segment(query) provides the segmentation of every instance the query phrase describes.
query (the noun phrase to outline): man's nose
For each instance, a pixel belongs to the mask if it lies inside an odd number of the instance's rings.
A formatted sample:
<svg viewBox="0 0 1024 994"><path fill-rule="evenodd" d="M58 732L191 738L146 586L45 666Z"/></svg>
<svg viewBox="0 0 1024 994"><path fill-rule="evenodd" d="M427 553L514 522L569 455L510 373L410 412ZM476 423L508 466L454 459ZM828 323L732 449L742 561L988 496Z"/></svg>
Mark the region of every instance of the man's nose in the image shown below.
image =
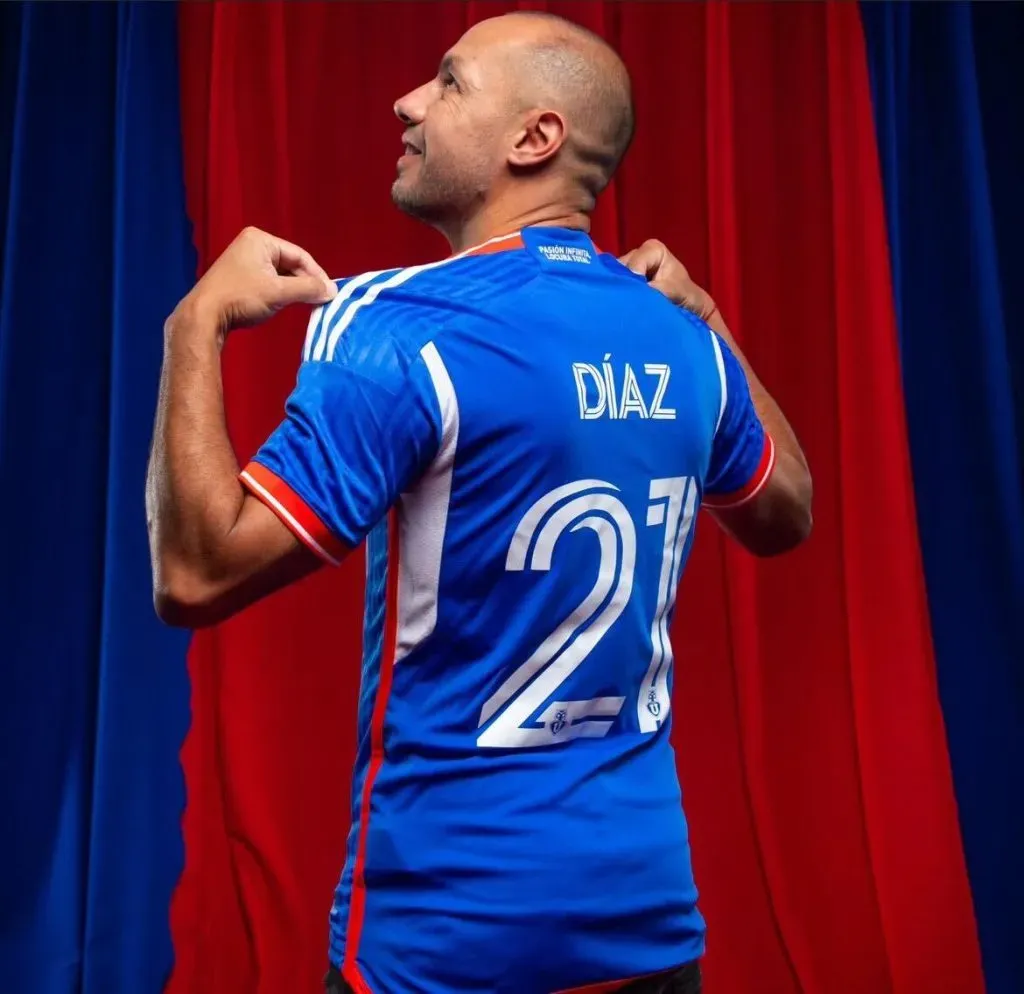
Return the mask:
<svg viewBox="0 0 1024 994"><path fill-rule="evenodd" d="M428 103L428 92L430 84L426 84L407 94L394 103L393 110L397 118L407 127L414 126L422 122Z"/></svg>
<svg viewBox="0 0 1024 994"><path fill-rule="evenodd" d="M406 126L412 126L414 122L408 110L407 97L403 97L396 101L393 107L394 115Z"/></svg>

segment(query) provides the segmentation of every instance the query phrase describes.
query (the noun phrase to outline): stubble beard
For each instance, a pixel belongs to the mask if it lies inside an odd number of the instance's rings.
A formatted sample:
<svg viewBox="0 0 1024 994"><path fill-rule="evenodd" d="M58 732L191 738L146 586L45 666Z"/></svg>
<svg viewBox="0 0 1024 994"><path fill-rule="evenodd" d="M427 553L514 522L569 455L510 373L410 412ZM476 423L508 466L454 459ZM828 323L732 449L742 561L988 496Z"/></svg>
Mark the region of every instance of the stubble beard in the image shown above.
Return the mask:
<svg viewBox="0 0 1024 994"><path fill-rule="evenodd" d="M391 188L391 200L399 210L416 219L436 227L447 227L458 223L459 219L467 215L479 196L472 178L472 169L446 171L447 174L440 174L422 159L414 168L418 169L418 176L398 175Z"/></svg>

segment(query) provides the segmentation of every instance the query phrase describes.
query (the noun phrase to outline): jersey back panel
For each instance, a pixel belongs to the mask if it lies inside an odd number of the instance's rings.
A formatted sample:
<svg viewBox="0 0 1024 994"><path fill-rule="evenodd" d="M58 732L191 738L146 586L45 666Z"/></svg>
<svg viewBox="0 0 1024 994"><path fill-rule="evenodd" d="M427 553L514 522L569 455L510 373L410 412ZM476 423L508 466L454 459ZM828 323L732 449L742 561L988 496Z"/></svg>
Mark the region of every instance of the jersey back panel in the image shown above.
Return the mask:
<svg viewBox="0 0 1024 994"><path fill-rule="evenodd" d="M373 274L342 283L343 303L314 316L289 417L245 472L286 510L328 556L367 537L367 602L352 830L331 917L331 956L351 980L373 991L551 992L665 969L701 955L703 934L669 732L672 682L671 614L702 500L743 500L770 469L771 445L758 424L736 361L703 323L676 308L576 231L534 227L478 252L431 266Z"/></svg>

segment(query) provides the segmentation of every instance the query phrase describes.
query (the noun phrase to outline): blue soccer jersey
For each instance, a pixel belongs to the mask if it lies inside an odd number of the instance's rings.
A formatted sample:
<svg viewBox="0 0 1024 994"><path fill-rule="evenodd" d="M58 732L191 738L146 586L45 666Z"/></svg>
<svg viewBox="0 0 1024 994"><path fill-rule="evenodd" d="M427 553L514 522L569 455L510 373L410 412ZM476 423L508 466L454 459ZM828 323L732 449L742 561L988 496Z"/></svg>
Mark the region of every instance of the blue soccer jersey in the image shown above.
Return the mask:
<svg viewBox="0 0 1024 994"><path fill-rule="evenodd" d="M347 858L330 916L330 957L357 991L378 994L547 994L593 984L596 991L700 957L704 939L669 731L673 669L669 631L677 587L702 503L721 507L751 498L771 473L774 450L754 411L743 372L727 346L700 320L679 309L576 231L537 226L436 264L366 274L340 283L338 296L312 314L298 379L283 421L241 476L308 546L330 563L367 539L367 588L357 754Z"/></svg>

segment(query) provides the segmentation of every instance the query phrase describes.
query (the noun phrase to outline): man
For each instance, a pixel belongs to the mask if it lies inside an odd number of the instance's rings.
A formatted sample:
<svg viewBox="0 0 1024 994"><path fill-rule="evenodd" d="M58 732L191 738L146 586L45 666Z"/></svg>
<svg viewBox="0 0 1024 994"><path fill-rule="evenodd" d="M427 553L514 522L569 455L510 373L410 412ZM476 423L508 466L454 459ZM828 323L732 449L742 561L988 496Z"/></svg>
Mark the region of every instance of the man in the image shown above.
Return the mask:
<svg viewBox="0 0 1024 994"><path fill-rule="evenodd" d="M738 353L711 302L659 243L647 243L621 263L599 252L587 235L589 214L629 144L633 123L628 75L616 55L595 35L550 15L515 14L479 23L444 57L437 76L395 104L405 131L393 201L444 233L456 254L443 262L331 282L307 252L262 232L248 229L220 257L167 321L165 362L147 493L157 610L171 624L211 624L367 541L367 620L348 856L330 917L331 991L543 994L570 989L697 992L703 939L669 732L672 654L668 634L675 593L701 504L755 554L777 554L801 542L810 529L810 477L794 433ZM241 475L225 431L218 352L228 331L298 302L317 304L285 419ZM720 336L685 307L714 322Z"/></svg>

